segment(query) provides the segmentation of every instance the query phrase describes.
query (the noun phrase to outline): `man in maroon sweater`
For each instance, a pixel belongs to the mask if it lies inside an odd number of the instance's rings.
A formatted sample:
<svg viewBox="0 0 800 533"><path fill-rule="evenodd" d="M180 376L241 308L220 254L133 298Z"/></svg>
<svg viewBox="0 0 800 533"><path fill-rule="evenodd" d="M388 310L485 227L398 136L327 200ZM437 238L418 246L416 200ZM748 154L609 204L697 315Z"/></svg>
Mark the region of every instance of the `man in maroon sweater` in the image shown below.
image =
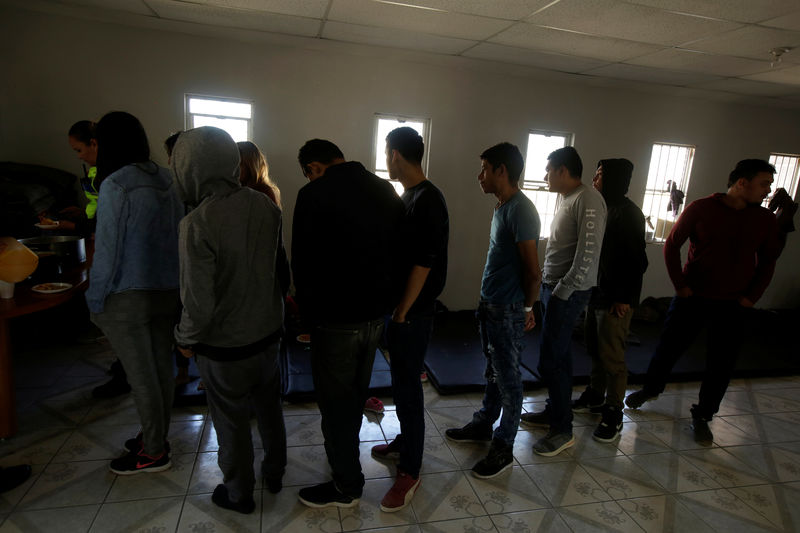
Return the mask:
<svg viewBox="0 0 800 533"><path fill-rule="evenodd" d="M733 371L741 338L737 334L744 326L744 309L752 306L761 296L771 280L779 250L776 220L774 215L759 204L769 194L775 168L764 160L750 159L739 162L729 176L727 193L718 193L691 203L677 221L665 243L664 256L668 272L676 291L668 312L662 333L647 372L643 389L630 394L626 399L627 407L638 408L645 402L656 398L663 390L673 366L690 345L704 326L708 327L707 350L707 366L699 394L699 402L691 407L695 442L710 445L714 438L707 424L718 410ZM681 270L680 248L688 238L690 242L687 262Z"/></svg>

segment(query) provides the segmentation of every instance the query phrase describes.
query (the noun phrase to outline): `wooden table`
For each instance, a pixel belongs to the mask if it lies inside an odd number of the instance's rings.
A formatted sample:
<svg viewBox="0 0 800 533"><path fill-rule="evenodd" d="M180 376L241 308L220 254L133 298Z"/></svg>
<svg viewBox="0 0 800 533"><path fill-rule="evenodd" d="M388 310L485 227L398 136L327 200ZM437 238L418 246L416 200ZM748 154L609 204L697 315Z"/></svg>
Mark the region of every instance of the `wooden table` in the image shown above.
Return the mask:
<svg viewBox="0 0 800 533"><path fill-rule="evenodd" d="M39 294L30 289L36 284L29 281L19 283L15 286L14 299L0 299L0 438L6 438L15 434L17 430L17 422L10 333L10 319L26 315L58 306L77 296L82 296L88 287L89 261L71 271L58 277L58 281L70 283L74 286L66 291L54 294Z"/></svg>

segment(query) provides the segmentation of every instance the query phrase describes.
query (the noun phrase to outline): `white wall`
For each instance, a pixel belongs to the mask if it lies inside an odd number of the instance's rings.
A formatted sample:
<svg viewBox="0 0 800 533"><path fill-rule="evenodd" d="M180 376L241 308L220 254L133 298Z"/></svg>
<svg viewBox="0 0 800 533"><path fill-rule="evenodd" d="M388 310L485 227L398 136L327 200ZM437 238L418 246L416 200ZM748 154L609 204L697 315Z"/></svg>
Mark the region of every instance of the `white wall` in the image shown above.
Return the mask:
<svg viewBox="0 0 800 533"><path fill-rule="evenodd" d="M662 141L695 144L697 149L687 201L724 189L727 175L738 160L748 157L766 158L770 151L800 152L799 111L753 107L578 83L550 75L551 80L512 75L513 68L459 58L427 57L395 51L297 39L285 46L260 41L245 33L229 39L44 15L0 7L0 58L3 65L0 100L0 159L43 164L78 172L80 165L66 143L66 129L78 119L97 118L109 110L128 110L142 121L150 137L155 159L165 160L160 141L183 126L183 96L186 92L253 99L255 103L254 140L267 156L284 198L287 240L291 240L290 223L297 190L305 183L296 163L296 151L309 137L329 138L338 144L348 158L370 163L374 112L429 116L432 121L429 176L443 190L451 213L450 275L442 300L452 309L474 308L487 246L493 199L482 194L476 180L481 150L505 139L524 149L529 128L575 132L575 145L585 162L584 182L589 182L595 162L604 157L628 157L636 166L629 196L636 200L642 198L652 143ZM796 307L800 302L800 281L792 265L800 259L800 236L792 235L772 285L760 303L764 307ZM643 295L666 296L672 293L658 245L651 245Z"/></svg>

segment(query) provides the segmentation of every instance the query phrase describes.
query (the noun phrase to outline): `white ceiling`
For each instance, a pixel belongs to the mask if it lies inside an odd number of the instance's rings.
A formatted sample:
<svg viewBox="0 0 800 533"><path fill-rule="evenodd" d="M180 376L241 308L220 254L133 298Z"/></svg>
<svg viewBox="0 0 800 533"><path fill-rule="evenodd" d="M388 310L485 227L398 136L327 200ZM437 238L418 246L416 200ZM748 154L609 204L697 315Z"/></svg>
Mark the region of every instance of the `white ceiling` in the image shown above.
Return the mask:
<svg viewBox="0 0 800 533"><path fill-rule="evenodd" d="M490 61L494 63L530 67L571 74L576 78L618 80L618 84L657 85L683 88L687 92L715 94L728 99L734 94L796 105L800 99L800 0L185 0L14 0L4 2L39 11L78 15L92 12L92 18L102 18L102 12L119 21L119 16L154 19L215 28L216 32L243 30L410 50ZM779 47L794 48L783 55L780 62L773 63L769 50Z"/></svg>

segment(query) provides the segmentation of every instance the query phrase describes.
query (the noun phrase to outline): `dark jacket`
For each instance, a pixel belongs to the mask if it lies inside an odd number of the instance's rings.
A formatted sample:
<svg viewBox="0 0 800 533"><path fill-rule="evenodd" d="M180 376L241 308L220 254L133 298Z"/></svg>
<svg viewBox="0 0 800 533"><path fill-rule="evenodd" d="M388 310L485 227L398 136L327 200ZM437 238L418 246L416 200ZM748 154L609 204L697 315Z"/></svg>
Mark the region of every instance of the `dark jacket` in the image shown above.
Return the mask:
<svg viewBox="0 0 800 533"><path fill-rule="evenodd" d="M607 159L599 161L598 166L602 166L602 193L607 205L607 220L602 248L598 278L598 285L593 294L593 303L597 305L609 305L613 303L626 303L632 306L638 305L642 286L643 275L648 265L645 248L645 222L643 214L639 207L626 197L634 165L626 159Z"/></svg>
<svg viewBox="0 0 800 533"><path fill-rule="evenodd" d="M394 256L397 252L400 227L405 211L404 205L389 182L374 175L357 162L346 162L328 167L324 175L310 182L299 190L294 211L292 238L292 266L297 300L302 318L311 326L334 323L356 323L379 318L393 309L398 277L398 262Z"/></svg>

